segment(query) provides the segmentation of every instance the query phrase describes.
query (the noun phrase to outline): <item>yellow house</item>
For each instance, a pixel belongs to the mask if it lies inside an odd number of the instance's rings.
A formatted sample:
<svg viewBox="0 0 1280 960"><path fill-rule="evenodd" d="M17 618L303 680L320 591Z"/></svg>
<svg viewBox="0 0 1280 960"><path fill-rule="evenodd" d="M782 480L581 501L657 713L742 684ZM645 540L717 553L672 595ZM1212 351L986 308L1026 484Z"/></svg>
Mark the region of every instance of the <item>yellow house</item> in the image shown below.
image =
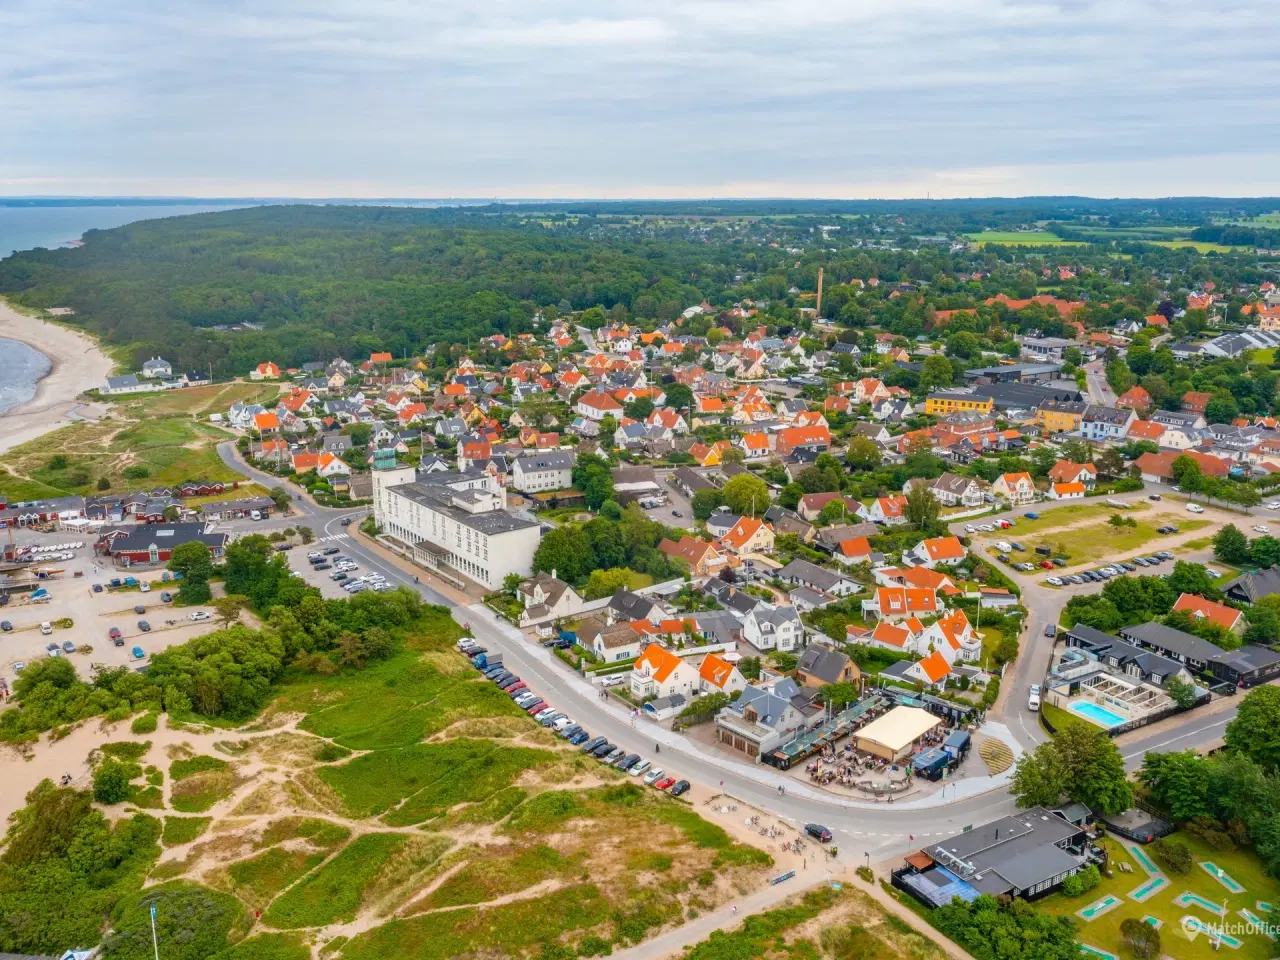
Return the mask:
<svg viewBox="0 0 1280 960"><path fill-rule="evenodd" d="M1077 430L1087 405L1080 402L1056 402L1048 401L1041 405L1037 412L1036 422L1040 425L1044 434L1069 433Z"/></svg>
<svg viewBox="0 0 1280 960"><path fill-rule="evenodd" d="M940 391L927 396L924 413L932 415L947 415L959 412L977 412L988 414L994 410L994 400L990 397L982 397L960 391Z"/></svg>

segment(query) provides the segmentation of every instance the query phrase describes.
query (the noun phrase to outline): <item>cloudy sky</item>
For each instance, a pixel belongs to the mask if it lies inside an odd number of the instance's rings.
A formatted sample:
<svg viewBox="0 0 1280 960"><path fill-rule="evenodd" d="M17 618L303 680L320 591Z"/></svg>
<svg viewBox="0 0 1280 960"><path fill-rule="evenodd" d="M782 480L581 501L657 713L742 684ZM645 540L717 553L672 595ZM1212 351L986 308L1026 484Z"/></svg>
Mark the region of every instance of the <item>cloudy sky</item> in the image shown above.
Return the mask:
<svg viewBox="0 0 1280 960"><path fill-rule="evenodd" d="M0 0L0 194L370 197L640 197L767 196L875 197L1085 194L1100 196L1280 195L1280 67L1275 0L792 0L328 0L109 0Z"/></svg>

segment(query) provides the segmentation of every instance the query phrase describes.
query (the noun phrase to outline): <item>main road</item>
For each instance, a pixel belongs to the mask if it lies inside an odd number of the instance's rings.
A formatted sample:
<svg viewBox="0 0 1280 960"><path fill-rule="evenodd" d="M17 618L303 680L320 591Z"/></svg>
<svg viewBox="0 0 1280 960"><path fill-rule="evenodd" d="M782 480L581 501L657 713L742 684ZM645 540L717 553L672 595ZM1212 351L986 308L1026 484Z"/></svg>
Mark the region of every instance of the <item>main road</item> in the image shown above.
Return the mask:
<svg viewBox="0 0 1280 960"><path fill-rule="evenodd" d="M635 719L615 701L601 699L599 691L579 675L570 672L546 650L526 641L516 629L498 620L483 604L461 604L432 585L429 573L412 574L355 534L347 536L342 520L362 518L365 512L322 508L300 494L293 507L319 537L343 537L343 549L367 570L381 574L390 582L417 590L427 601L450 608L456 621L468 625L480 644L503 653L505 663L547 701L565 710L588 730L651 759L654 764L794 823L819 822L830 828L845 851L877 863L920 846L920 838L942 838L1015 810L1007 789L1007 777L967 779L947 785L944 791L924 799L893 804L850 800L799 783L766 766L740 762L689 739ZM1033 584L1025 591L1030 627L1014 671L1005 724L1022 747L1032 748L1046 738L1033 713L1021 708L1021 697L1027 683L1039 681L1047 668L1052 642L1044 633L1045 624L1054 623L1067 594ZM1219 736L1235 709L1189 721L1173 731L1156 734L1124 750L1128 767L1138 766L1145 749L1175 750L1195 746ZM280 480L250 468L235 453L233 443L220 444L218 451L229 467L268 487L280 485Z"/></svg>

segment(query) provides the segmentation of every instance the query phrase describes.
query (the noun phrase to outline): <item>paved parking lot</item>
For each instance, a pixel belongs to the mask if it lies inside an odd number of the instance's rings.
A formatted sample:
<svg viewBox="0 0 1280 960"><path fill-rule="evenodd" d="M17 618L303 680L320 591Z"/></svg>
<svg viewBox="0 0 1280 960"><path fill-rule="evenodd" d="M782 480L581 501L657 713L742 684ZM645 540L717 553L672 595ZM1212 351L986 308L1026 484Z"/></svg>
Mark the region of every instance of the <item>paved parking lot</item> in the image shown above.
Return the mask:
<svg viewBox="0 0 1280 960"><path fill-rule="evenodd" d="M657 476L662 488L659 494L667 499L667 503L662 506L648 509L644 512L652 519L671 527L680 528L688 528L694 525L691 505L686 497L669 479L670 473L658 473ZM678 511L682 515L678 517L674 514Z"/></svg>
<svg viewBox="0 0 1280 960"><path fill-rule="evenodd" d="M307 546L295 545L286 555L290 568L301 575L308 584L319 588L323 596L328 597L344 598L350 595L340 584L331 578L336 571L332 566L339 557L346 556L357 563L357 569L347 572L348 579L355 579L364 576L370 572L358 563L345 549L345 545L351 542L348 534L339 533L319 539ZM325 555L325 562L330 563L331 569L316 570L308 559L308 554L322 552L336 548L337 553Z"/></svg>
<svg viewBox="0 0 1280 960"><path fill-rule="evenodd" d="M66 570L61 578L48 581L45 585L52 598L48 603L33 604L25 601L22 594L15 595L8 605L0 609L0 620L9 621L13 630L0 633L0 676L12 683L17 665L48 655L47 646L56 642L59 648L68 640L78 649L89 645L93 652L66 654L81 676L90 678L95 664L114 667L144 663L149 655L215 629L215 621L192 622L189 615L198 610L211 612L209 608L174 608L162 601L161 593L174 585L162 582L163 569L116 570L93 557L92 536L62 532L45 534L23 530L14 532L14 544L48 546L82 538L87 546L73 551L73 559L47 564ZM151 591L104 589L112 577L129 575L153 585ZM74 625L68 629L54 629L51 635L41 635L40 624L70 617ZM125 643L115 647L108 635L111 627L118 627ZM132 657L132 647L141 646L145 655L141 662ZM144 633L137 624L143 619L152 629ZM92 592L94 582L105 585L102 593ZM135 606L143 606L143 614L135 613Z"/></svg>

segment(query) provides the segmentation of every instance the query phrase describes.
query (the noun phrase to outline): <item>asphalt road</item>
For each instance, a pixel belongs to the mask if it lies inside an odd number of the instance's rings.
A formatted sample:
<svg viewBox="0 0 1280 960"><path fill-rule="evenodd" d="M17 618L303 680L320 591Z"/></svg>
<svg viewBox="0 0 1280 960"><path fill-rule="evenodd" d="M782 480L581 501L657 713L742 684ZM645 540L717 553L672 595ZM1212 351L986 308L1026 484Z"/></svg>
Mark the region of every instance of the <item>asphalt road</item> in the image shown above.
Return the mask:
<svg viewBox="0 0 1280 960"><path fill-rule="evenodd" d="M504 654L504 663L550 703L566 711L585 728L647 758L670 773L715 788L722 782L725 793L797 824L817 821L832 830L843 851L878 862L921 846L920 838L947 837L969 825L988 821L1013 811L1013 799L1000 788L978 795L965 795L963 781L941 794L920 801L894 804L847 800L789 781L768 767L735 761L685 738L657 728L642 719L634 721L620 705L600 699L595 688L567 670L546 651L524 640L514 628L501 623L483 606L464 607L387 561L353 534L340 542L344 552L359 562L363 570L381 573L392 584L413 587L429 602L452 608L455 619L469 626L479 643ZM1069 592L1032 585L1026 589L1030 628L1014 670L1005 721L1019 743L1030 749L1047 738L1032 713L1025 709L1025 686L1042 678L1048 665L1052 642L1044 633L1044 625L1054 621ZM1155 734L1124 749L1128 767L1138 766L1146 749L1178 750L1217 739L1235 712L1234 708L1196 720L1194 713L1177 729ZM296 522L309 524L320 539L344 533L342 518L362 519L366 510L346 511L318 507L306 500L295 500ZM279 481L249 468L235 456L233 444L222 444L218 450L228 465L270 487ZM786 784L786 796L777 793L778 784Z"/></svg>
<svg viewBox="0 0 1280 960"><path fill-rule="evenodd" d="M1089 398L1091 403L1101 405L1114 406L1115 395L1106 380L1103 361L1097 360L1085 365Z"/></svg>

